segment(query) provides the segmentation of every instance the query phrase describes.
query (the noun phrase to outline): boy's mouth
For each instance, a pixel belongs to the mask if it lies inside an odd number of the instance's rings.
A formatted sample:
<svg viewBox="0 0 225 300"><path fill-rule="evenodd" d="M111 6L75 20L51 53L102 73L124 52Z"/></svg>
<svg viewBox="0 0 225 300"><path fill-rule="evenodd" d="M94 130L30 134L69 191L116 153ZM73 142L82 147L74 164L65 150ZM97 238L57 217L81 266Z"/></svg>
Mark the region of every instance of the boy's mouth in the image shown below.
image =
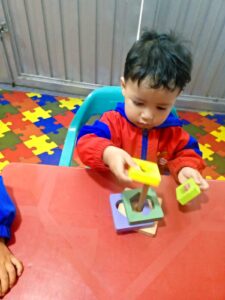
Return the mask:
<svg viewBox="0 0 225 300"><path fill-rule="evenodd" d="M152 122L151 124L147 123L139 122L138 121L137 126L143 128L148 128L146 129L151 128L153 127L153 126Z"/></svg>

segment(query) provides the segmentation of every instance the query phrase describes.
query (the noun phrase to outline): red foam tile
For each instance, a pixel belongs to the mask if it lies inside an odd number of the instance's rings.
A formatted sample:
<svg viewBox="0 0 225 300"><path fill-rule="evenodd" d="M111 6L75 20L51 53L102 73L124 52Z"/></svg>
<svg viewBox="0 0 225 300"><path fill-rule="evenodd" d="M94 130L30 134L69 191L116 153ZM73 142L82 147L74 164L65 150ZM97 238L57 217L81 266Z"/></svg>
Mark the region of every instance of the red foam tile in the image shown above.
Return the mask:
<svg viewBox="0 0 225 300"><path fill-rule="evenodd" d="M179 111L178 114L181 119L184 119L192 123L193 122L199 119L199 118L203 118L199 113L193 112L189 112Z"/></svg>
<svg viewBox="0 0 225 300"><path fill-rule="evenodd" d="M66 111L64 115L55 115L54 117L58 122L59 123L63 125L63 126L68 128L74 116L74 114L70 111Z"/></svg>
<svg viewBox="0 0 225 300"><path fill-rule="evenodd" d="M8 100L14 107L14 104L23 103L30 99L26 94L25 92L15 91L12 93L8 93L6 92L2 94L5 100Z"/></svg>
<svg viewBox="0 0 225 300"><path fill-rule="evenodd" d="M215 137L210 134L202 135L198 135L197 133L198 141L198 142L204 145L205 144L209 144L211 145L211 149L215 152L222 151L224 148L225 150L225 142L221 141L222 142L217 142Z"/></svg>
<svg viewBox="0 0 225 300"><path fill-rule="evenodd" d="M32 123L29 121L23 121L24 116L20 113L16 114L11 114L7 113L8 114L5 114L8 116L1 120L6 123L6 122L10 122L13 124L7 126L9 126L12 130L19 129L17 128L21 129L25 129L25 127L30 125Z"/></svg>
<svg viewBox="0 0 225 300"><path fill-rule="evenodd" d="M34 156L32 151L26 147L23 143L19 144L18 144L14 147L17 149L13 150L9 149L5 149L1 151L5 157L5 158L11 162L21 161L19 160L22 158L29 158Z"/></svg>
<svg viewBox="0 0 225 300"><path fill-rule="evenodd" d="M194 126L195 125L200 126L206 131L209 133L215 130L217 130L220 125L213 120L206 118L202 117L192 122Z"/></svg>
<svg viewBox="0 0 225 300"><path fill-rule="evenodd" d="M32 123L29 124L29 125L22 129L18 128L13 130L13 132L19 135L20 135L20 139L23 141L25 141L29 139L31 135L40 136L44 134L43 131Z"/></svg>

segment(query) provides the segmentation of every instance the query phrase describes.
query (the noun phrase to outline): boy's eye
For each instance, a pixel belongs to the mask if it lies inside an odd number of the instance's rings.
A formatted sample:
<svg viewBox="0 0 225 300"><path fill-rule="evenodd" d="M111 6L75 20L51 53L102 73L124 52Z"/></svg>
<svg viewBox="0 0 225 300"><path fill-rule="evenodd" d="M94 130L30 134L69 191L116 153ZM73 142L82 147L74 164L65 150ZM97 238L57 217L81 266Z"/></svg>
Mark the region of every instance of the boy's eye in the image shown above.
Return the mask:
<svg viewBox="0 0 225 300"><path fill-rule="evenodd" d="M144 104L145 103L134 101L133 100L134 105L139 106L143 106Z"/></svg>
<svg viewBox="0 0 225 300"><path fill-rule="evenodd" d="M168 108L164 107L157 107L158 110L166 110Z"/></svg>

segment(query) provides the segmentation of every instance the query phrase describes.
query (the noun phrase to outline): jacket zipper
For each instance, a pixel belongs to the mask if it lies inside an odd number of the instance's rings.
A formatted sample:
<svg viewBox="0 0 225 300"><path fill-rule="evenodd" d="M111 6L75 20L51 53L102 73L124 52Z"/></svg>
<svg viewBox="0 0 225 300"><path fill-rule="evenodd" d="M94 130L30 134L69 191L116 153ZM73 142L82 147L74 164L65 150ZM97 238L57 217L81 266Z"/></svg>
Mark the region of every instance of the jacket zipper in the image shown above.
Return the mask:
<svg viewBox="0 0 225 300"><path fill-rule="evenodd" d="M148 141L148 129L143 129L142 136L142 145L141 154L141 158L142 160L146 160L147 158Z"/></svg>

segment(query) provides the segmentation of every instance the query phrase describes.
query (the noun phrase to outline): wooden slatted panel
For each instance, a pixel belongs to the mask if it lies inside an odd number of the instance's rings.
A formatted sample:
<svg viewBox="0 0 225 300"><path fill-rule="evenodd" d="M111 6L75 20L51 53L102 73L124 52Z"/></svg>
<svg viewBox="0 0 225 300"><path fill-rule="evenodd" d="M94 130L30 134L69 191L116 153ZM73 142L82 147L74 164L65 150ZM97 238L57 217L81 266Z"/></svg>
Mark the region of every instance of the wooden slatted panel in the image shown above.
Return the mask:
<svg viewBox="0 0 225 300"><path fill-rule="evenodd" d="M192 50L194 61L192 76L192 80L185 90L186 94L199 96L221 98L225 96L224 80L225 74L225 66L224 62L225 52L225 44L224 39L225 27L225 4L224 0L201 0L197 1L193 0L160 0L155 3L155 0L147 0L144 4L144 10L142 28L146 27L156 29L161 32L173 30L181 34L186 39L191 41L190 46ZM154 19L147 17L154 15ZM146 13L151 11L150 15Z"/></svg>

